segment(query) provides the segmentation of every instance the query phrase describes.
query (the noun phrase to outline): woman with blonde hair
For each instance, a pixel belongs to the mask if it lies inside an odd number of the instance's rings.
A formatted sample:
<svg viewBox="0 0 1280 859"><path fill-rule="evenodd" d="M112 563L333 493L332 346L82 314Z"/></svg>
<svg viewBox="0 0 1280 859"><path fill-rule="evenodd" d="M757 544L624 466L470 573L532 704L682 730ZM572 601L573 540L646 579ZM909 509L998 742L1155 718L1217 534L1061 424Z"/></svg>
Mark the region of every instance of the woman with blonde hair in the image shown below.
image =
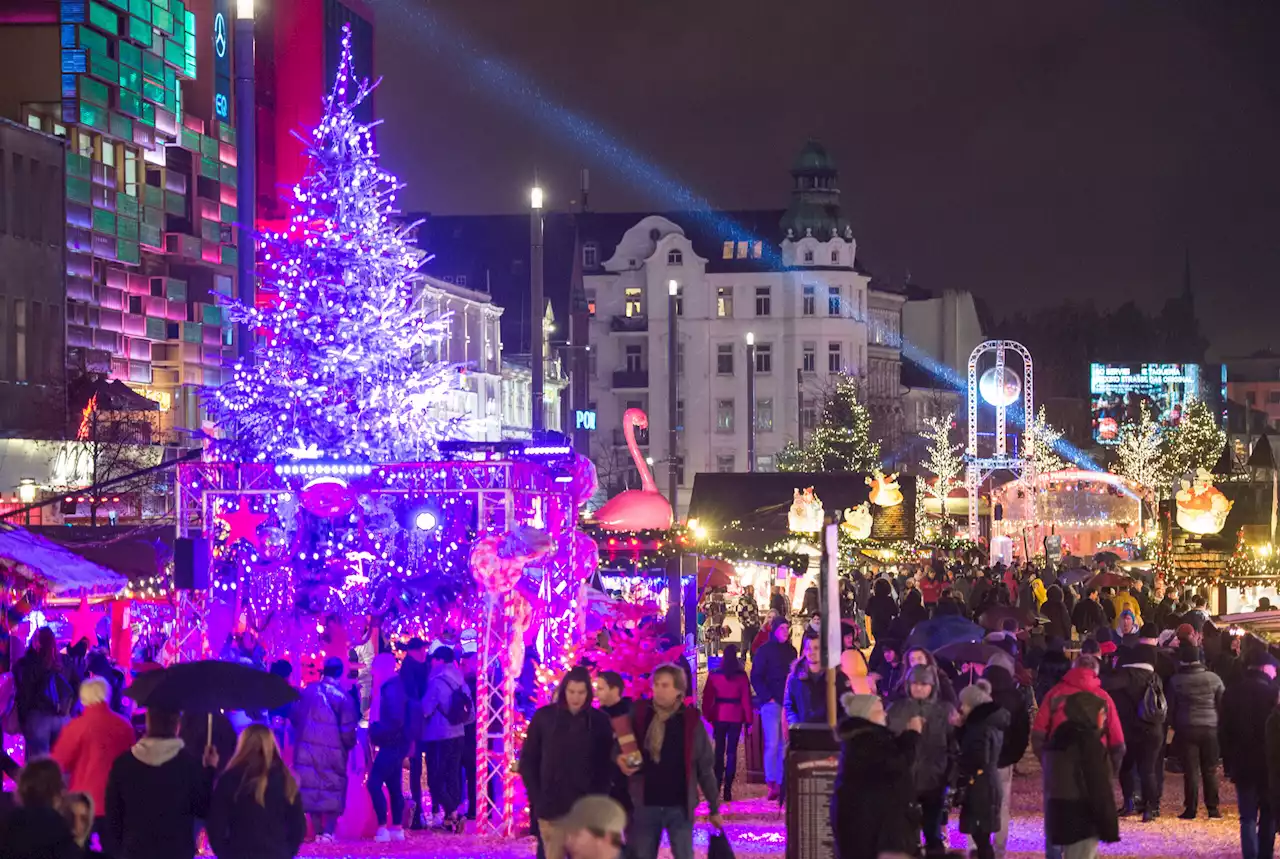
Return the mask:
<svg viewBox="0 0 1280 859"><path fill-rule="evenodd" d="M266 725L250 724L240 736L235 754L215 786L207 827L210 845L218 859L291 859L297 854L306 832L306 820L300 799L297 781L284 765L272 731Z"/></svg>

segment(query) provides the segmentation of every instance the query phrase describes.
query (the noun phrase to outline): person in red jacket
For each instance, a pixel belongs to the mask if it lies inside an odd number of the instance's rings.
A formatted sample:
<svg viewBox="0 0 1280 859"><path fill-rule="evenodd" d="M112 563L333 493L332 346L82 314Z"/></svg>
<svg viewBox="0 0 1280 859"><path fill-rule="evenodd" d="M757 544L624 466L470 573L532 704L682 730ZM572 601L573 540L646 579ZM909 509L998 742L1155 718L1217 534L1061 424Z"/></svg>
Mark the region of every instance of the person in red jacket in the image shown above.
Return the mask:
<svg viewBox="0 0 1280 859"><path fill-rule="evenodd" d="M726 801L732 801L732 787L735 776L738 745L744 727L753 724L751 683L738 657L737 647L731 644L725 647L719 668L709 674L702 700L702 714L713 726L715 752L714 771Z"/></svg>
<svg viewBox="0 0 1280 859"><path fill-rule="evenodd" d="M1046 742L1056 728L1067 721L1063 705L1067 697L1079 692L1087 692L1103 700L1105 704L1105 719L1102 738L1111 756L1114 769L1118 770L1125 753L1125 743L1122 725L1112 698L1103 690L1099 676L1100 664L1098 658L1090 654L1082 654L1076 658L1074 664L1061 681L1048 692L1041 703L1032 728L1032 745L1037 757L1042 757Z"/></svg>
<svg viewBox="0 0 1280 859"><path fill-rule="evenodd" d="M105 796L108 777L117 757L129 751L137 738L130 722L110 709L111 687L106 679L92 676L82 681L79 693L84 712L69 723L60 735L52 750L52 757L68 775L70 792L84 792L92 798L96 815L94 826L96 831L101 831L102 817L106 809Z"/></svg>

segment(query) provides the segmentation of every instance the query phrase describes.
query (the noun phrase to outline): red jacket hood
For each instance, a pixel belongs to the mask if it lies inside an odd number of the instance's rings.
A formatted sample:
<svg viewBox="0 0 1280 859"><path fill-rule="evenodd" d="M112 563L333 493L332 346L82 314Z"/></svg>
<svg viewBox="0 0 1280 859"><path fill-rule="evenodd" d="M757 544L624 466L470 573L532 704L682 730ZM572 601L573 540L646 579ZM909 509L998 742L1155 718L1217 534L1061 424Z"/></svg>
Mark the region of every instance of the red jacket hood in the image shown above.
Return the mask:
<svg viewBox="0 0 1280 859"><path fill-rule="evenodd" d="M1072 667L1065 675L1061 683L1075 688L1082 691L1098 694L1102 689L1101 681L1099 675L1093 671L1086 668Z"/></svg>

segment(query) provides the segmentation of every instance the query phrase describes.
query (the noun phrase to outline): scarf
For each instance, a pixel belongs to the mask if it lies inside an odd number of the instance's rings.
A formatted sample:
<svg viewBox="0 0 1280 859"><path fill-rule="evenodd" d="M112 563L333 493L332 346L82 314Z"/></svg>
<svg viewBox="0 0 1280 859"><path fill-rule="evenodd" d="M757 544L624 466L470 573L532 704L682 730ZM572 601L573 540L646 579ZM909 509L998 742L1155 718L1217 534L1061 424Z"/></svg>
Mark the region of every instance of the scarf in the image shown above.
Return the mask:
<svg viewBox="0 0 1280 859"><path fill-rule="evenodd" d="M682 707L679 702L669 709L663 709L654 702L652 706L652 718L646 731L645 744L651 758L655 763L660 762L661 752L665 738L667 721Z"/></svg>

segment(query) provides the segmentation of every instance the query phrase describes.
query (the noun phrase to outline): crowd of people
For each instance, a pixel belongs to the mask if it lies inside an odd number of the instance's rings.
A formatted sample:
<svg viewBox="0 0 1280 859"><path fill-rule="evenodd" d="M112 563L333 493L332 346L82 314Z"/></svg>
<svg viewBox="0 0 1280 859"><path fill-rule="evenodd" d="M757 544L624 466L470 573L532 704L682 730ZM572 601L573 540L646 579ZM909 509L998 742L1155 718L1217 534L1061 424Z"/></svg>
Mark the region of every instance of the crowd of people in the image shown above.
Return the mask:
<svg viewBox="0 0 1280 859"><path fill-rule="evenodd" d="M402 645L402 663L375 631L367 667L359 663L359 648L324 657L319 677L303 687L297 700L276 711L196 713L137 708L124 692L125 677L102 648L90 650L87 640L60 650L49 626L32 633L29 647L13 662L8 684L13 697L0 705L6 731L24 737L24 765L4 755L0 768L17 785L14 795L0 794L0 859L61 859L102 854L123 859L179 859L196 855L201 831L219 859L285 859L296 855L304 840L331 841L342 828L346 837L385 842L404 840L404 826L460 834L467 816L475 817L475 639L428 644L415 637ZM233 637L221 656L290 679L294 667L282 659L267 668L252 632ZM405 808L402 773L410 759L412 808ZM422 782L424 756L429 803L423 803Z"/></svg>

